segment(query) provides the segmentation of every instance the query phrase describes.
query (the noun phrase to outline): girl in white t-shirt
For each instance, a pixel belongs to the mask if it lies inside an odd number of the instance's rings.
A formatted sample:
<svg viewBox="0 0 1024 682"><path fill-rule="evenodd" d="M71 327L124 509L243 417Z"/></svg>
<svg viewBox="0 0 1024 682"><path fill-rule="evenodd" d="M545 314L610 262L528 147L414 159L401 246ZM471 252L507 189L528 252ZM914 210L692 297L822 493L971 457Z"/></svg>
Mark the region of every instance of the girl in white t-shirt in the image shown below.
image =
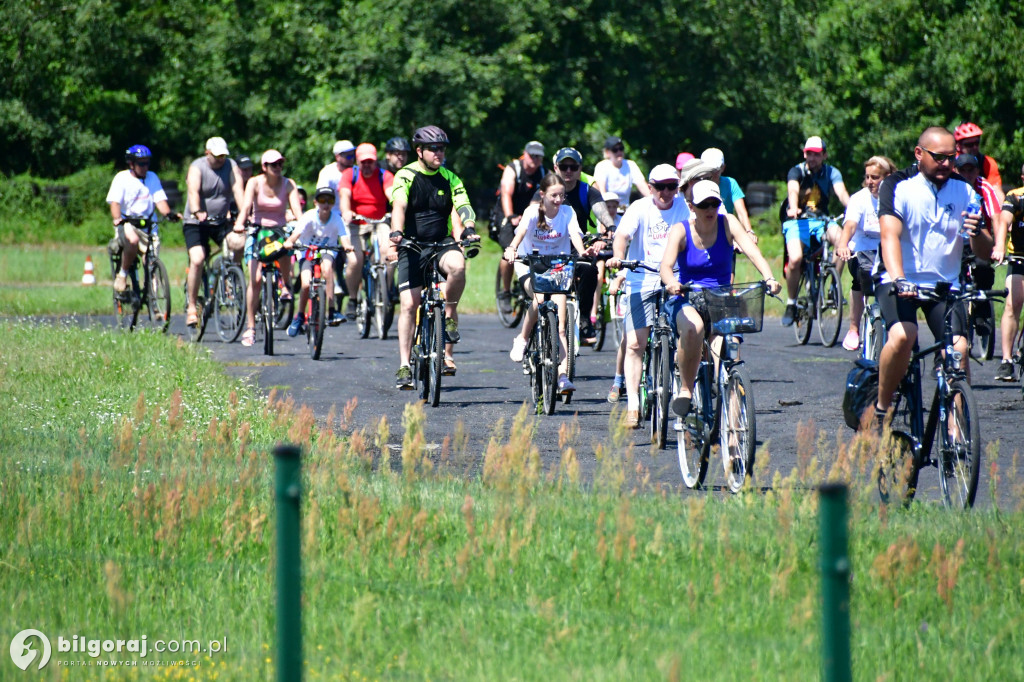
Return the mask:
<svg viewBox="0 0 1024 682"><path fill-rule="evenodd" d="M530 281L530 265L516 261L516 256L525 257L536 250L540 255L569 254L572 246L581 254L590 255L590 251L584 247L578 222L574 211L565 204L565 183L556 173L548 173L539 184L540 204L532 204L524 211L511 243L504 252L504 259L515 264L515 274L519 279L525 291L532 293ZM566 295L553 293L550 298L558 308L560 349L558 388L560 393L569 393L576 390L566 375L567 346L566 341ZM528 312L519 333L514 339L510 357L514 362L522 362L529 337L537 320L537 304L544 300L544 295L535 295L535 300Z"/></svg>

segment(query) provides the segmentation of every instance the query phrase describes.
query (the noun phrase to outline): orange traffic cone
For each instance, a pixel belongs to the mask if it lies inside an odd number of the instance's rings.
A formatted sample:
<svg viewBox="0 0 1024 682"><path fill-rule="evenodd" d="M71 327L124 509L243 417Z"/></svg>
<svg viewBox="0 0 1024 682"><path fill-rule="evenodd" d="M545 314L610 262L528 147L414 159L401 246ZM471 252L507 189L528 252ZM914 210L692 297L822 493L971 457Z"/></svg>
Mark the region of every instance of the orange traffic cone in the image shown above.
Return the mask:
<svg viewBox="0 0 1024 682"><path fill-rule="evenodd" d="M91 256L87 256L84 268L84 272L82 278L82 285L96 285L96 278L94 272L94 265Z"/></svg>

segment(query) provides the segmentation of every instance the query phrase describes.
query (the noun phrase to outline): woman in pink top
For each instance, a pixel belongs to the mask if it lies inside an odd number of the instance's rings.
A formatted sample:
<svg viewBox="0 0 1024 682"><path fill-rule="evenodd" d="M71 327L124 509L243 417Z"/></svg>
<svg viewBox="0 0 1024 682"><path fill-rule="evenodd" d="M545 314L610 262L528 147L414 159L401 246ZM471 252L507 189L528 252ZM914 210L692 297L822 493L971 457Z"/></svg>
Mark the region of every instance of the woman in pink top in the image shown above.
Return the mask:
<svg viewBox="0 0 1024 682"><path fill-rule="evenodd" d="M302 214L299 196L295 183L282 174L284 157L278 150L270 149L262 154L261 162L263 173L248 180L235 227L242 228L250 218L253 225L265 227L281 227L284 234L289 209L296 218ZM246 315L247 326L241 340L243 346L252 346L255 341L255 312L259 302L258 295L261 290L261 267L255 255L255 240L251 234L246 243L246 258L249 263L250 276L247 288ZM282 258L279 264L282 272L289 273L289 258Z"/></svg>

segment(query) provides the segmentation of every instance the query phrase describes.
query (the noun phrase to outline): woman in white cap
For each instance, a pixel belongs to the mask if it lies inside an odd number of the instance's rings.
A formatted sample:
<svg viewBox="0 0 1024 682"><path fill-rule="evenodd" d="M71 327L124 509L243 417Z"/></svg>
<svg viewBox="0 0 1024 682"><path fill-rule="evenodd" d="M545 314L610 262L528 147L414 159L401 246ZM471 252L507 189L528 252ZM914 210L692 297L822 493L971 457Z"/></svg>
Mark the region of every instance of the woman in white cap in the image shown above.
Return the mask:
<svg viewBox="0 0 1024 682"><path fill-rule="evenodd" d="M675 319L679 342L677 358L681 379L679 393L672 403L672 409L679 417L689 413L693 386L702 355L702 345L706 330L702 313L690 303L689 295L681 295L683 284L698 287L730 286L733 273L733 245L737 246L750 260L766 282L770 293L777 294L782 287L774 277L771 268L750 236L735 218L720 213L722 199L718 184L710 180L700 180L687 190L687 198L692 216L681 224L672 227L665 246L660 268L661 279L669 293L675 297L669 303L670 315Z"/></svg>

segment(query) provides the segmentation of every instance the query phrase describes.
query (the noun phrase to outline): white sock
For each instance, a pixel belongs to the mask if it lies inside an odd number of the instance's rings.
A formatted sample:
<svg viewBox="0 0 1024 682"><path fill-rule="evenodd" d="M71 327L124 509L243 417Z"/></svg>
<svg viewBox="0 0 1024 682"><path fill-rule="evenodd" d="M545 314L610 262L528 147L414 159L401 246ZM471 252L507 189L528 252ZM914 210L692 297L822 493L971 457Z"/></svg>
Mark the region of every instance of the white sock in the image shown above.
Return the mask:
<svg viewBox="0 0 1024 682"><path fill-rule="evenodd" d="M639 396L637 393L631 394L627 393L627 411L639 411Z"/></svg>
<svg viewBox="0 0 1024 682"><path fill-rule="evenodd" d="M796 299L791 298L787 298L787 305L795 305L797 301L796 300Z"/></svg>

